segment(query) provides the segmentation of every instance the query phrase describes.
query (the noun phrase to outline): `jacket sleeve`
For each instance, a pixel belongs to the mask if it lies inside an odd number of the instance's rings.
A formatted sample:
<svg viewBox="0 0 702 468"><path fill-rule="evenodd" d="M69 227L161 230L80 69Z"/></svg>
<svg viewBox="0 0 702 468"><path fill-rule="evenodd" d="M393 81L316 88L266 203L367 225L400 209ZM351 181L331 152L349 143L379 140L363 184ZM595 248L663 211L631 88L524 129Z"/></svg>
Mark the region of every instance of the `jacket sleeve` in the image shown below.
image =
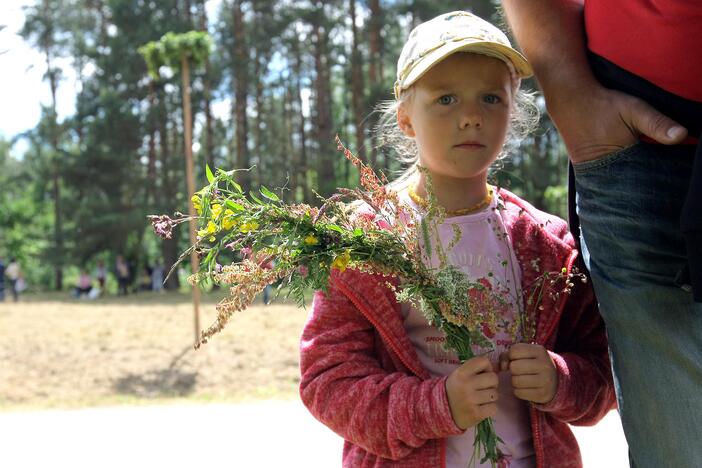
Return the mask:
<svg viewBox="0 0 702 468"><path fill-rule="evenodd" d="M543 405L535 405L537 409L548 413L553 417L573 425L594 425L616 406L615 394L609 359L604 322L599 313L590 280L587 277L587 283L582 283L576 279L574 286L567 296L563 313L559 322L557 338L554 349L549 352L558 370L558 384L556 394L551 402ZM581 262L577 266L580 272L586 272Z"/></svg>
<svg viewBox="0 0 702 468"><path fill-rule="evenodd" d="M383 458L399 460L430 439L447 437L462 432L452 420L445 390L445 377L423 380L409 372L387 371L381 365L376 353L378 335L373 325L336 284L331 284L327 293L316 293L308 320L304 328L301 341L301 374L300 393L302 401L315 417L349 442Z"/></svg>

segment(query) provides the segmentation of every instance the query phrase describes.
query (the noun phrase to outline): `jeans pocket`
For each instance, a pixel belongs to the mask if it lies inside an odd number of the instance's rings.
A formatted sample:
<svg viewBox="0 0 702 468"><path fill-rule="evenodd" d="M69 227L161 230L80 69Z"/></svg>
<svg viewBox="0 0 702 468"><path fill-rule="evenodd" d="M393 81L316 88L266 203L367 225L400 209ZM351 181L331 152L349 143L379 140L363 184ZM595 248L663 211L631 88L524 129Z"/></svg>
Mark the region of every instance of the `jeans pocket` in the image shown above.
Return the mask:
<svg viewBox="0 0 702 468"><path fill-rule="evenodd" d="M596 159L573 164L573 168L576 174L581 174L606 167L629 156L637 151L641 143L637 142L632 145L605 155Z"/></svg>

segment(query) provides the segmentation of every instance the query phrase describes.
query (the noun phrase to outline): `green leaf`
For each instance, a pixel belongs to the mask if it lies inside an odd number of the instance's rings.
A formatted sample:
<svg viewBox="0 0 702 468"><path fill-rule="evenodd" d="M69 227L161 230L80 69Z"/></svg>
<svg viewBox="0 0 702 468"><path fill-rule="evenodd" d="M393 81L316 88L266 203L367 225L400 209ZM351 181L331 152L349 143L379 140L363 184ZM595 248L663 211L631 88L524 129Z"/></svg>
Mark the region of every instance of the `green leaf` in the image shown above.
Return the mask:
<svg viewBox="0 0 702 468"><path fill-rule="evenodd" d="M342 234L346 232L341 228L338 225L330 224L326 226L327 228L327 229L338 232Z"/></svg>
<svg viewBox="0 0 702 468"><path fill-rule="evenodd" d="M428 257L431 258L432 254L431 237L430 239L429 228L425 218L422 218L420 222L420 226L423 239L425 245L424 245Z"/></svg>
<svg viewBox="0 0 702 468"><path fill-rule="evenodd" d="M208 254L205 259L201 261L201 266L205 266L208 271L210 270L210 265L216 253L216 249L210 249L209 253Z"/></svg>
<svg viewBox="0 0 702 468"><path fill-rule="evenodd" d="M209 166L209 165L206 164L206 176L209 183L212 183L214 179L214 176Z"/></svg>
<svg viewBox="0 0 702 468"><path fill-rule="evenodd" d="M364 235L364 231L360 228L356 228L353 232L353 236L356 237L361 237Z"/></svg>
<svg viewBox="0 0 702 468"><path fill-rule="evenodd" d="M264 205L264 203L251 191L250 190L249 194L253 201L258 204L260 205Z"/></svg>
<svg viewBox="0 0 702 468"><path fill-rule="evenodd" d="M226 206L230 208L235 211L240 212L245 210L244 206L234 202L230 200L226 200L225 202Z"/></svg>
<svg viewBox="0 0 702 468"><path fill-rule="evenodd" d="M280 201L279 197L272 192L264 186L261 186L260 189L261 194L266 198L275 202Z"/></svg>

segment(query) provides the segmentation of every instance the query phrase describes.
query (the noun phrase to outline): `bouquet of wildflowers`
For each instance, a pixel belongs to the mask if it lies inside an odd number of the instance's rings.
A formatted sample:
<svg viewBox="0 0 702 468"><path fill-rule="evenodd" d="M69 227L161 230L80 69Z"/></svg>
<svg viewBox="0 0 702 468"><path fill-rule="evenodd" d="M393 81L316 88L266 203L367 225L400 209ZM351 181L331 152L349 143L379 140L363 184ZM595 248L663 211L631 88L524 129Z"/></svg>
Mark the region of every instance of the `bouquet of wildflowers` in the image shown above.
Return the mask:
<svg viewBox="0 0 702 468"><path fill-rule="evenodd" d="M193 197L199 227L197 243L184 252L179 261L187 257L194 248L200 259L200 272L188 278L191 284L201 286L210 281L229 288L229 295L216 306L218 314L216 321L202 333L198 346L205 343L225 326L235 312L245 309L266 286L278 282L302 305L306 290L326 290L332 269L343 270L351 268L384 276L400 302L407 302L423 312L429 322L445 333L447 348L456 352L461 362L474 357L472 344L489 351L492 346L487 338L496 325L499 306L505 300L495 295L482 283L470 281L460 270L449 263L443 247L436 240L436 227L446 215L436 203L428 186L430 201L427 213L420 217L411 208L400 201L396 192L340 143L337 137L339 148L360 172L361 189L341 189L318 208L304 204L285 204L276 194L264 187L257 193L245 194L235 179L236 171L207 170L208 184ZM499 441L490 418L479 423L475 431L474 460L497 462L501 455L497 447ZM175 224L191 221L188 216L178 215L174 218L163 215L150 217L156 233L168 239ZM516 325L523 340L533 338L532 311L523 311ZM440 260L440 268L430 268L428 260L433 248ZM227 255L236 255L240 260L222 264ZM460 238L460 232L456 232L449 250ZM556 280L545 275L543 284ZM525 301L537 305L543 286L535 301ZM482 296L479 308L475 299ZM397 278L399 282L389 282L391 277Z"/></svg>

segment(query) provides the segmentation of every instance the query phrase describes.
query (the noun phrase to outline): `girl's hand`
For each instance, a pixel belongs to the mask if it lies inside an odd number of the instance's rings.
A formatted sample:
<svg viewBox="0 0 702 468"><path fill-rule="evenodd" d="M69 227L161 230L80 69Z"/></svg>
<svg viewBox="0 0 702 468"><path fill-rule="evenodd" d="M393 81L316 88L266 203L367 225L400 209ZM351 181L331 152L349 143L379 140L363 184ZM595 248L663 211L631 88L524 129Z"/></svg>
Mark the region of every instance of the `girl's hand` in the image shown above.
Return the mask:
<svg viewBox="0 0 702 468"><path fill-rule="evenodd" d="M543 404L550 402L555 395L558 383L557 368L547 351L543 346L535 344L520 343L512 346L500 359L502 370L509 370L512 375L511 380L515 396L520 399L536 403Z"/></svg>
<svg viewBox="0 0 702 468"><path fill-rule="evenodd" d="M487 356L480 356L468 360L450 374L446 382L446 390L451 413L457 426L463 429L477 425L482 420L495 415L497 411L496 402L498 398L498 376L493 370L493 366Z"/></svg>

